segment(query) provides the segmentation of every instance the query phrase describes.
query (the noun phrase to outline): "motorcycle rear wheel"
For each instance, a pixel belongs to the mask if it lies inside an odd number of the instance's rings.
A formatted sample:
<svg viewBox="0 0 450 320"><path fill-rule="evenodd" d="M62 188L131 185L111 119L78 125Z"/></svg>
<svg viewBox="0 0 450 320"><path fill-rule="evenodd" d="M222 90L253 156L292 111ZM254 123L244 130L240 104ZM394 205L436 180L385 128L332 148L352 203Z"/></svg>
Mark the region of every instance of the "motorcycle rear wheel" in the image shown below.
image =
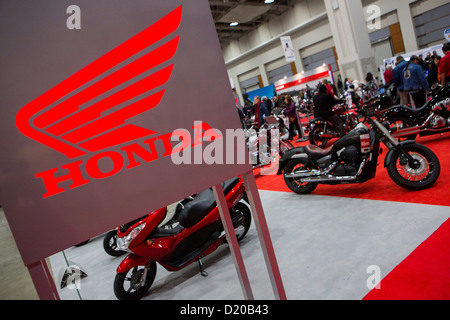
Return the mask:
<svg viewBox="0 0 450 320"><path fill-rule="evenodd" d="M134 268L126 272L121 273L117 273L114 282L114 292L116 296L119 300L138 300L142 298L147 292L150 288L154 281L156 274L157 266L155 261L149 261L149 268L143 285L140 281L144 271L145 267L143 266ZM128 281L130 285L126 285Z"/></svg>
<svg viewBox="0 0 450 320"><path fill-rule="evenodd" d="M396 131L400 130L414 127L415 125L412 120L406 117L401 115L399 115L392 117L388 118L388 119L390 126L390 132L394 134L395 134ZM398 138L399 141L414 140L416 139L417 135L418 134L412 134L405 137Z"/></svg>
<svg viewBox="0 0 450 320"><path fill-rule="evenodd" d="M120 250L118 249L117 242L117 230L110 230L105 236L103 240L103 245L105 252L111 256L118 257L123 255L127 253L126 251Z"/></svg>
<svg viewBox="0 0 450 320"><path fill-rule="evenodd" d="M325 132L324 126L322 125L316 125L311 131L309 134L309 140L310 144L318 146L320 148L324 148L327 146L329 139L327 138L323 138L322 136Z"/></svg>
<svg viewBox="0 0 450 320"><path fill-rule="evenodd" d="M309 194L314 191L317 187L319 183L303 183L294 178L288 178L284 177L285 182L289 189L295 193L300 194ZM313 168L309 168L306 161L302 159L296 159L289 162L286 166L284 170L284 174L289 173L294 173L300 170L309 170Z"/></svg>
<svg viewBox="0 0 450 320"><path fill-rule="evenodd" d="M248 206L241 202L239 202L230 210L230 214L233 221L233 224L238 241L240 241L244 238L248 231L250 227L251 223L251 212Z"/></svg>
<svg viewBox="0 0 450 320"><path fill-rule="evenodd" d="M440 173L440 164L439 160L433 151L422 145L416 143L411 145L404 146L404 150L415 159L418 165L415 167L411 165L403 154L399 152L395 154L391 162L387 168L388 173L391 178L397 185L410 190L422 190L430 187L438 180Z"/></svg>

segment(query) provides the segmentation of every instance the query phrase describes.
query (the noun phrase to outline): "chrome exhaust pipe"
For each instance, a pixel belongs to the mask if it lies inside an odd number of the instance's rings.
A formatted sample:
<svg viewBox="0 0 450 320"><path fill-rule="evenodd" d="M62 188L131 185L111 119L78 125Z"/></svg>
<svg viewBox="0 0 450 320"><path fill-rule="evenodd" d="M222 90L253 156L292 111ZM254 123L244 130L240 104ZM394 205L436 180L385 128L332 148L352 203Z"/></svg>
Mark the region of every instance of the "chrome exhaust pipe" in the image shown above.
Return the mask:
<svg viewBox="0 0 450 320"><path fill-rule="evenodd" d="M337 167L337 162L332 163L327 169L323 170L316 170L306 171L308 170L297 171L293 173L288 173L284 174L285 179L286 178L292 178L299 179L313 177L318 177L326 175L330 172Z"/></svg>
<svg viewBox="0 0 450 320"><path fill-rule="evenodd" d="M349 182L354 181L359 177L357 176L343 176L339 177L330 175L328 176L316 177L312 177L299 180L301 181L299 182L306 183L311 183L330 182Z"/></svg>
<svg viewBox="0 0 450 320"><path fill-rule="evenodd" d="M295 173L289 174L284 174L285 178L292 178L299 179L299 182L304 183L308 183L331 182L351 182L357 180L361 174L367 162L366 158L361 164L356 175L354 176L340 176L328 175L329 172L337 166L330 169L325 173L321 174L317 174L318 170L313 170L313 172L309 171L303 171Z"/></svg>

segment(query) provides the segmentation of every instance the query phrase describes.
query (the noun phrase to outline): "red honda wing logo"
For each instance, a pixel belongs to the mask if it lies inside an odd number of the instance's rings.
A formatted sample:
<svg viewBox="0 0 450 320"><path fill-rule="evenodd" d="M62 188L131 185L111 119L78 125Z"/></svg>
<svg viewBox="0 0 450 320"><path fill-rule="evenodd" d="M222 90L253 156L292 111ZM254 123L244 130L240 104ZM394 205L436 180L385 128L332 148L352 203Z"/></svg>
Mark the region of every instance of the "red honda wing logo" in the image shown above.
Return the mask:
<svg viewBox="0 0 450 320"><path fill-rule="evenodd" d="M71 159L93 152L99 151L154 134L154 131L128 123L128 120L157 106L161 101L165 92L163 85L167 83L172 73L173 65L157 68L175 56L180 38L171 36L178 28L181 22L182 5L168 15L98 59L25 106L19 111L15 119L17 128L26 136L64 154ZM158 47L136 59L132 57L160 41ZM142 79L135 79L144 73L146 77Z"/></svg>

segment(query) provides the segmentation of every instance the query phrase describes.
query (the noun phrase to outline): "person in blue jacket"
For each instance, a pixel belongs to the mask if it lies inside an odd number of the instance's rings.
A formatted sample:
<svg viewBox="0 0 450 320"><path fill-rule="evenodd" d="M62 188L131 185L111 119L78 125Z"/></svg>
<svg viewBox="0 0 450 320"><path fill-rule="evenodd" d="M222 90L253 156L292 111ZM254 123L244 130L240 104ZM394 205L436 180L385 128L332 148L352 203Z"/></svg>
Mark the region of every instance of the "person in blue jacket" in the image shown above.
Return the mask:
<svg viewBox="0 0 450 320"><path fill-rule="evenodd" d="M396 87L398 91L398 93L400 97L400 104L403 105L408 105L409 101L408 94L404 89L404 77L403 79L404 70L408 62L404 60L403 56L398 56L396 60L396 66L394 70L393 71L393 80Z"/></svg>
<svg viewBox="0 0 450 320"><path fill-rule="evenodd" d="M403 78L404 76L404 90L408 92L411 96L414 102L416 108L420 108L426 104L427 98L427 93L429 90L429 85L423 69L420 65L420 59L417 55L413 55L408 63L405 68Z"/></svg>

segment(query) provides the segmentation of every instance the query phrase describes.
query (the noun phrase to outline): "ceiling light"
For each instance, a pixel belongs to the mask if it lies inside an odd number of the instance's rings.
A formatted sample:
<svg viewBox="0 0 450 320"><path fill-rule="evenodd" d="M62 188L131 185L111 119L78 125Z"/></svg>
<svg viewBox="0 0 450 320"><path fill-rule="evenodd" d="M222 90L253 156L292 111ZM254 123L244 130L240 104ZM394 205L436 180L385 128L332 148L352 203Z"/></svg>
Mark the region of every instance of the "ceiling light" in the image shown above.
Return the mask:
<svg viewBox="0 0 450 320"><path fill-rule="evenodd" d="M274 0L265 0L265 2L263 3L269 4L274 2Z"/></svg>
<svg viewBox="0 0 450 320"><path fill-rule="evenodd" d="M233 26L231 27L236 26L240 24L237 22L233 22L229 24L231 25L229 26Z"/></svg>

